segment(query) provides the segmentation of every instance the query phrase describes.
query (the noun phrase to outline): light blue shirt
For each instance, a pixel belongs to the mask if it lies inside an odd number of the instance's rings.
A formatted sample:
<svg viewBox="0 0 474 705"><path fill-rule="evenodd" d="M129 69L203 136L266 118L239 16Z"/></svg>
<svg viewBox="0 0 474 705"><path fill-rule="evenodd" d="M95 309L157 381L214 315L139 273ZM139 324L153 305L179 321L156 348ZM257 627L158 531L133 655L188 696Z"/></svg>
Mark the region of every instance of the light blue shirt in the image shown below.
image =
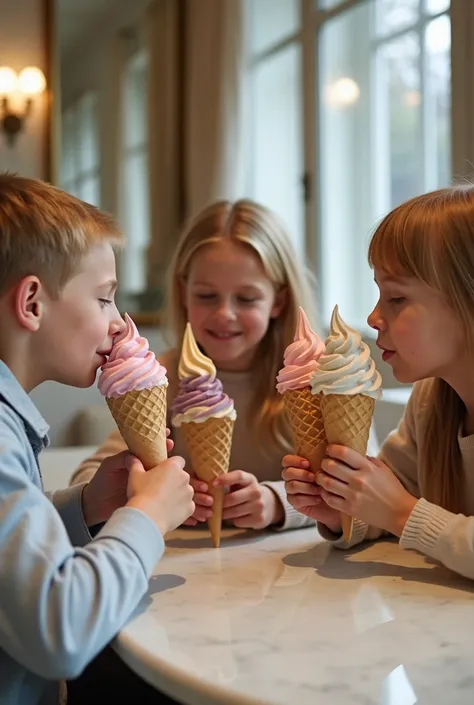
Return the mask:
<svg viewBox="0 0 474 705"><path fill-rule="evenodd" d="M48 443L48 427L31 400L6 365L0 361L0 705L52 705L57 702L58 680L76 677L93 657L111 640L127 620L146 591L149 578L164 549L163 538L153 522L143 513L133 508L119 508L93 539L84 522L81 505L82 485L58 491L51 497L43 493L37 455Z"/></svg>

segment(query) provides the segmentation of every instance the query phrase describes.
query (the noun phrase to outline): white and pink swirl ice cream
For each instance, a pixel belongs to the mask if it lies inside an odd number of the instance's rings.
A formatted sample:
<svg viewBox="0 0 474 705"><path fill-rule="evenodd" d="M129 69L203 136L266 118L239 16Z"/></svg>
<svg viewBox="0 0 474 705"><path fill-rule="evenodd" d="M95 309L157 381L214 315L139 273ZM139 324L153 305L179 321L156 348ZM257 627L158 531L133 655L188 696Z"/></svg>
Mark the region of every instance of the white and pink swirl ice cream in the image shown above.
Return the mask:
<svg viewBox="0 0 474 705"><path fill-rule="evenodd" d="M346 324L339 313L338 306L335 306L331 319L330 332L325 344L326 350L311 378L311 385L313 394L333 395L364 395L377 400L382 397L381 376L377 370L368 345L363 341L360 333Z"/></svg>
<svg viewBox="0 0 474 705"><path fill-rule="evenodd" d="M325 347L323 342L312 329L305 313L300 306L294 341L286 348L284 356L284 366L280 371L277 377L277 389L280 394L294 390L302 389L310 386L310 379L317 368L320 356L324 353Z"/></svg>
<svg viewBox="0 0 474 705"><path fill-rule="evenodd" d="M132 319L125 313L126 328L116 339L113 345L112 350L106 363L102 366L98 384L99 391L107 398L116 398L133 391L139 391L156 387L168 385L166 370L157 360L154 353L150 351L148 341L140 335Z"/></svg>
<svg viewBox="0 0 474 705"><path fill-rule="evenodd" d="M179 390L172 406L172 422L174 426L178 427L186 423L203 423L212 418L228 418L232 420L236 419L236 414L233 401L223 391L222 384L218 378L214 363L200 351L193 334L190 323L187 323L178 370L179 384Z"/></svg>

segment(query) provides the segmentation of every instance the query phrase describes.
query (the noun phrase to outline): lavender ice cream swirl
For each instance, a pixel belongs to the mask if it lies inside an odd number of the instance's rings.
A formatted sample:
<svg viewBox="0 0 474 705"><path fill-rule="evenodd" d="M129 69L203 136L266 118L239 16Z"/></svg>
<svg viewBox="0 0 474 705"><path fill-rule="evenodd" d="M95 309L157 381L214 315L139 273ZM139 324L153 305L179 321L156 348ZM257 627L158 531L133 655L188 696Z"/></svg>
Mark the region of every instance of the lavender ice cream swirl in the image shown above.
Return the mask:
<svg viewBox="0 0 474 705"><path fill-rule="evenodd" d="M187 422L202 423L212 417L217 418L227 417L236 418L233 403L223 390L222 383L216 377L213 381L209 376L204 377L187 378L180 381L178 394L172 406L173 424L177 426Z"/></svg>
<svg viewBox="0 0 474 705"><path fill-rule="evenodd" d="M178 369L179 383L179 390L172 406L172 424L177 427L185 423L202 423L212 418L225 418L236 419L236 414L233 401L224 393L221 381L217 377L214 362L200 351L195 340L190 324L188 322L183 341L181 358Z"/></svg>

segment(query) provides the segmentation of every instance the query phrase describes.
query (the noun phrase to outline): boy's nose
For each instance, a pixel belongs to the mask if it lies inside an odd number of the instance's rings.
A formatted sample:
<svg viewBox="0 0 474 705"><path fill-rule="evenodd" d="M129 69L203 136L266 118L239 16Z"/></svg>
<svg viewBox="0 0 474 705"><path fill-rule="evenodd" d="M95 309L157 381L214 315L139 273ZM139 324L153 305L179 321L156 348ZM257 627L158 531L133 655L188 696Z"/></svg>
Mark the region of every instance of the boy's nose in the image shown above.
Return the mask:
<svg viewBox="0 0 474 705"><path fill-rule="evenodd" d="M380 312L379 303L377 303L373 310L369 315L367 319L367 322L370 327L376 330L381 331L385 329L385 322Z"/></svg>
<svg viewBox="0 0 474 705"><path fill-rule="evenodd" d="M116 337L124 331L126 327L126 323L120 314L117 308L114 305L114 310L111 321L109 327L109 333L112 337Z"/></svg>

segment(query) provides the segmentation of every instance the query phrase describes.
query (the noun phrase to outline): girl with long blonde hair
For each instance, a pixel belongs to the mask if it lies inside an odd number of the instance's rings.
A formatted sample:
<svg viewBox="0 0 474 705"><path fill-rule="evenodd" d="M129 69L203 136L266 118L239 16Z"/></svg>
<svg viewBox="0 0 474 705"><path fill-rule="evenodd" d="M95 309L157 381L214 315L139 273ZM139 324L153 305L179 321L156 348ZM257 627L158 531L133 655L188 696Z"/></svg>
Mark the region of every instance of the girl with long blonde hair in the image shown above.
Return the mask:
<svg viewBox="0 0 474 705"><path fill-rule="evenodd" d="M199 345L215 364L225 392L233 399L237 413L229 473L218 480L230 490L226 496L223 518L237 526L254 529L276 526L283 529L300 527L315 523L294 510L287 501L281 476L281 457L292 450L290 429L283 410L282 398L275 387L277 373L282 365L284 350L293 339L300 305L315 325L313 303L315 295L310 286L311 277L297 258L284 227L276 215L266 208L248 199L235 202L219 201L206 208L191 220L180 238L170 268L166 320L174 347L159 358L169 372L168 403L169 409L177 391L177 368L186 321L190 322ZM74 477L74 483L90 478L103 458L123 450L125 446L119 433L114 431L92 459L84 462ZM206 484L194 479L196 512L187 523L194 524L208 519L212 511L212 500ZM184 442L177 427L172 433L176 453L186 458L188 471L192 474Z"/></svg>
<svg viewBox="0 0 474 705"><path fill-rule="evenodd" d="M319 521L322 533L340 547L348 547L341 535L339 511L356 517L351 545L387 532L399 537L401 547L418 550L461 574L474 579L474 186L460 186L429 193L404 203L385 217L374 233L369 248L369 258L380 293L379 301L367 321L378 334L377 345L399 381L415 384L399 428L387 438L377 459L366 458L342 446L331 446L321 471L314 476L303 459L292 456L285 457L283 474L290 503L297 509Z"/></svg>

